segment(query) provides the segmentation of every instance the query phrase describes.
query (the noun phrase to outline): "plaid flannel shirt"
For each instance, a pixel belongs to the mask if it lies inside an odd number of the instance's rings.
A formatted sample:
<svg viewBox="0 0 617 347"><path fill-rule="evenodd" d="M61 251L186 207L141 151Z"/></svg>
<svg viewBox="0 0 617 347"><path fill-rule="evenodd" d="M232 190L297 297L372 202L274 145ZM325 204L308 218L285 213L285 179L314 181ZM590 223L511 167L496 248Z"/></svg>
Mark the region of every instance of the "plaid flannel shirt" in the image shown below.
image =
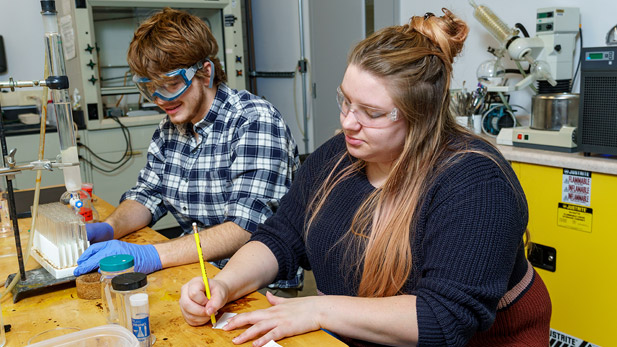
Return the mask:
<svg viewBox="0 0 617 347"><path fill-rule="evenodd" d="M218 88L213 104L204 119L194 125L192 123L175 125L165 118L153 135L148 151L146 166L140 172L136 186L123 194L121 201L128 199L138 201L152 212L151 226L168 212L172 213L186 234L193 232L191 224L195 221L200 229L214 226L230 221L251 233L255 231L258 224L264 221L275 212L281 198L288 190L299 164L298 150L290 131L276 108L268 102L246 91L235 91L222 83ZM301 283L302 275L292 280L276 284L282 288L295 288ZM223 266L225 261L214 265ZM195 137L193 131L200 136Z"/></svg>

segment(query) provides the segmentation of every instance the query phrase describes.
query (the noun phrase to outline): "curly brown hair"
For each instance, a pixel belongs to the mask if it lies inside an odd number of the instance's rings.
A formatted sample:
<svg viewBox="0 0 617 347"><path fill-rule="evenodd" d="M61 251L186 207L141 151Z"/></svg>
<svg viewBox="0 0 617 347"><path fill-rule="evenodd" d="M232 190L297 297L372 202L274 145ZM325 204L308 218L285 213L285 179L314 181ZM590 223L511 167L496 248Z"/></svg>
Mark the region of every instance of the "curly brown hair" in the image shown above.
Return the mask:
<svg viewBox="0 0 617 347"><path fill-rule="evenodd" d="M226 82L226 75L219 60L216 56L218 52L218 45L211 31L203 20L196 16L184 11L168 8L164 8L146 20L138 27L130 44L127 56L127 60L132 73L156 81L160 80L161 76L168 72L176 69L189 67L206 58L210 59L213 63L215 70L213 86L217 86L221 83ZM199 69L196 76L200 78L208 77L204 69Z"/></svg>

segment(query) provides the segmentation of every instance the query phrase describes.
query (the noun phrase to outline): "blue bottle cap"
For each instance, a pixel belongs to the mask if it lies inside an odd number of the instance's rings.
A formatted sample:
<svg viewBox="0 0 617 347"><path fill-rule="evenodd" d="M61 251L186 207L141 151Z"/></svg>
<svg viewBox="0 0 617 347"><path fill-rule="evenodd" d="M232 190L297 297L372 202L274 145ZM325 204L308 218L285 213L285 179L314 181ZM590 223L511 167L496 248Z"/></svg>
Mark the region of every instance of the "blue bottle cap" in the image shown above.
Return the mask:
<svg viewBox="0 0 617 347"><path fill-rule="evenodd" d="M125 270L130 268L134 266L134 259L133 255L123 254L116 255L110 256L104 258L99 262L99 266L101 271L113 272Z"/></svg>

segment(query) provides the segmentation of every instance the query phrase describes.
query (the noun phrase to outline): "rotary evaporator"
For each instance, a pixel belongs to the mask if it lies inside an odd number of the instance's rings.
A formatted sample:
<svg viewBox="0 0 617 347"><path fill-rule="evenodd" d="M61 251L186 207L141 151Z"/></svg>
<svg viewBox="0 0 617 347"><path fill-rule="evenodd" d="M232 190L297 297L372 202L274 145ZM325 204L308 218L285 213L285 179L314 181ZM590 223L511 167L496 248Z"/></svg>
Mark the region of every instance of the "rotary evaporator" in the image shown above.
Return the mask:
<svg viewBox="0 0 617 347"><path fill-rule="evenodd" d="M13 91L17 88L28 87L44 87L45 100L49 88L57 121L57 130L60 142L60 154L55 162L43 159L45 124L44 117L41 122L41 142L39 146L39 160L23 165L16 165L15 155L16 149L7 150L4 126L0 118L0 131L4 163L4 167L0 168L0 176L4 176L6 180L10 214L13 226L20 273L10 275L3 295L12 290L14 301L34 294L48 287L73 280L73 270L79 257L89 245L84 220L80 213L85 204L90 204L91 200L89 193L82 190L82 182L70 99L68 90L69 82L66 75L61 36L59 32L54 0L45 0L40 2L44 29L46 76L45 80L16 81L11 78L8 82L0 82L0 87ZM32 207L32 226L24 262L17 219L12 179L23 170L37 170L37 176L34 201ZM63 170L64 180L67 191L63 195L60 202L38 206L42 170L58 168ZM45 268L26 271L24 265L30 255Z"/></svg>
<svg viewBox="0 0 617 347"><path fill-rule="evenodd" d="M504 131L502 136L510 137L514 146L569 152L577 152L576 137L576 128L578 116L579 95L571 93L572 87L575 45L580 25L580 12L578 8L562 7L538 8L536 15L536 37L529 37L526 29L519 23L512 29L487 7L470 0L470 4L474 7L474 16L499 43L500 47L492 53L498 58L484 63L478 68L478 77L481 83L486 84L488 92L497 94L503 102L499 105L489 107L483 116L483 130L491 135L497 135L503 128L516 125L516 119L504 93L509 93L530 88L537 94L532 97L532 106L530 126L515 127L511 131ZM506 55L514 61L524 78L514 85L501 85L506 71L503 67L502 60ZM528 72L523 69L521 62L529 63Z"/></svg>

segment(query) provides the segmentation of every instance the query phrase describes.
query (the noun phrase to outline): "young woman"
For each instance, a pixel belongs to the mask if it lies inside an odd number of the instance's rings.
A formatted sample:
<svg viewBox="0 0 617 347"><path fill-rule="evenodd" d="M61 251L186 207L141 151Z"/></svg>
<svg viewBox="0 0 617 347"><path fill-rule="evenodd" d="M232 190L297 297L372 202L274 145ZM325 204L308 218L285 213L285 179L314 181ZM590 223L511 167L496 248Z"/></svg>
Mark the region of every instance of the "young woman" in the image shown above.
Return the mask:
<svg viewBox="0 0 617 347"><path fill-rule="evenodd" d="M549 343L550 299L543 282L525 258L523 237L526 230L528 215L524 193L508 163L495 148L458 126L449 111L449 89L453 59L461 50L468 31L466 24L444 8L444 16L413 17L409 24L385 28L359 43L351 52L343 80L337 91L342 132L315 151L300 168L299 174L275 215L267 220L211 282L212 300L206 300L203 281L199 276L183 286L179 305L189 325L202 325L228 301L234 300L275 280L293 277L297 265L314 270L319 297L284 299L268 295L272 308L236 315L227 325L226 330L253 325L233 340L237 344L256 338L253 345L260 346L271 340L319 329L329 330L351 345L488 346L545 346Z"/></svg>

